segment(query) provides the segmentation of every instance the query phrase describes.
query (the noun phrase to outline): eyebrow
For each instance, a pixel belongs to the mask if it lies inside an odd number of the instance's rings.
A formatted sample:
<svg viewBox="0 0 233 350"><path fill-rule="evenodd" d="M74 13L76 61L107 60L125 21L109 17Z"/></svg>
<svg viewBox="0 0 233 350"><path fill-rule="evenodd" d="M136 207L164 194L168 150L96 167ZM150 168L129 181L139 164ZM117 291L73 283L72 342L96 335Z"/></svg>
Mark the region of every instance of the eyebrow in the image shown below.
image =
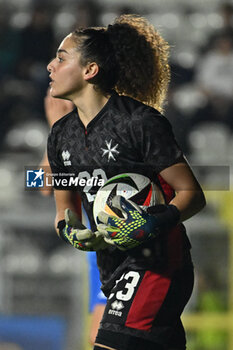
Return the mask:
<svg viewBox="0 0 233 350"><path fill-rule="evenodd" d="M63 52L68 54L68 52L67 51L63 49L60 49L56 52L58 53L56 54L61 53Z"/></svg>

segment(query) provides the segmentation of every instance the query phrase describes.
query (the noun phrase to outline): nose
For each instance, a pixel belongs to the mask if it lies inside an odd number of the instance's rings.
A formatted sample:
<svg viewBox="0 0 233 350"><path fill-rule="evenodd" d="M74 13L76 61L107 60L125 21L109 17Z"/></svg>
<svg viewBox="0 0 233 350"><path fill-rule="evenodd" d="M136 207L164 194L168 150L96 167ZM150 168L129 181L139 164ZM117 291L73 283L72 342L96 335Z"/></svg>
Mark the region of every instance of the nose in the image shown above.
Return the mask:
<svg viewBox="0 0 233 350"><path fill-rule="evenodd" d="M53 59L48 63L47 67L47 71L51 73L53 70L54 69L53 64L54 59Z"/></svg>

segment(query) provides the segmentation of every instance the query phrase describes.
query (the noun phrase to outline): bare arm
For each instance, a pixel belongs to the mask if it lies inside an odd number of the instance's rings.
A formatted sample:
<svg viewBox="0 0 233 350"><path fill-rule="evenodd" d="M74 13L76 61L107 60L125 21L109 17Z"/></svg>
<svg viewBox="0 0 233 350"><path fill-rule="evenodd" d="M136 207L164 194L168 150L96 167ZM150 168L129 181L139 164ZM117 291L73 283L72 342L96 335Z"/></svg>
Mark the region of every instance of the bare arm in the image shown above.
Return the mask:
<svg viewBox="0 0 233 350"><path fill-rule="evenodd" d="M89 341L92 346L94 345L95 341L98 331L100 324L100 322L102 319L105 308L105 304L96 304L96 305L93 311L92 316L90 327Z"/></svg>
<svg viewBox="0 0 233 350"><path fill-rule="evenodd" d="M71 111L74 107L73 103L69 101L60 99L53 98L50 94L49 90L48 89L46 97L44 99L44 103L45 115L49 126L52 127L53 124L59 119L63 116ZM43 157L39 165L39 167L43 168L44 171L49 173L51 172L46 149L43 156ZM44 188L41 192L42 195L46 196L51 194L52 193L52 189L53 188L49 187L48 188Z"/></svg>
<svg viewBox="0 0 233 350"><path fill-rule="evenodd" d="M188 219L200 211L206 204L204 195L202 190L198 182L192 172L189 166L186 162L178 163L162 171L160 174L163 178L175 191L176 195L170 203L176 206L180 212L181 216L180 221L184 221Z"/></svg>

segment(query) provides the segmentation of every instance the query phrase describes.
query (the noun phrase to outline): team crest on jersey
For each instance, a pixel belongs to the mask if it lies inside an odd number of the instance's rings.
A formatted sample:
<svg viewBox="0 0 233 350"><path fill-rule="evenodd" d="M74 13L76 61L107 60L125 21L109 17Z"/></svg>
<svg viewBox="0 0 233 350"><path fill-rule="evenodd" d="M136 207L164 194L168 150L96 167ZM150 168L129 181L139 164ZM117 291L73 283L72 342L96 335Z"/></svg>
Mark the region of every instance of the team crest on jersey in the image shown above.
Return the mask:
<svg viewBox="0 0 233 350"><path fill-rule="evenodd" d="M109 142L106 140L105 139L106 148L101 148L103 152L102 157L106 156L108 160L108 163L111 159L112 160L116 161L116 154L117 156L120 152L116 149L118 148L118 144L114 145L112 145L112 138Z"/></svg>
<svg viewBox="0 0 233 350"><path fill-rule="evenodd" d="M64 163L65 166L69 166L71 165L71 161L69 160L70 156L70 154L68 150L62 152L62 156Z"/></svg>

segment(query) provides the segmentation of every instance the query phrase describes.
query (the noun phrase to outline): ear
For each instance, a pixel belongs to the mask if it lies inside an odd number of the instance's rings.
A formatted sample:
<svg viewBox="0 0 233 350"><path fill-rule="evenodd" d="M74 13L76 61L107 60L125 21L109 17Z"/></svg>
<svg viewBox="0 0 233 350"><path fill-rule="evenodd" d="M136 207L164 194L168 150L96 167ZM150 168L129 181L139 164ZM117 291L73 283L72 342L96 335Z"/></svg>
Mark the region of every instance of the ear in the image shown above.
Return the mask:
<svg viewBox="0 0 233 350"><path fill-rule="evenodd" d="M86 80L87 81L92 79L98 74L99 70L99 66L94 62L87 64L84 71L84 80Z"/></svg>

